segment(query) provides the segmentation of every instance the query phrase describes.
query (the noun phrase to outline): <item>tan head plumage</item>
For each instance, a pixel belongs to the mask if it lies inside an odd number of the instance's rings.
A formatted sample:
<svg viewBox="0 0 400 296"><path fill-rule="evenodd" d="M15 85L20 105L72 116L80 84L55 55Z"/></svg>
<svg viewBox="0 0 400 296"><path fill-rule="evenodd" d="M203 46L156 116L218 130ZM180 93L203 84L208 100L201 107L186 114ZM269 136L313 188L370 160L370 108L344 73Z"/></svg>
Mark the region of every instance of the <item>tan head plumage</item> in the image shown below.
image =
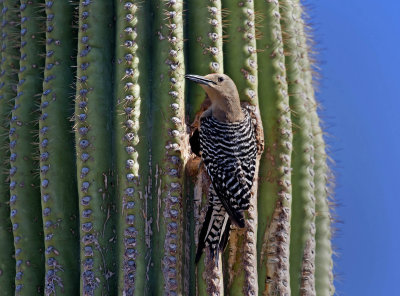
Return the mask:
<svg viewBox="0 0 400 296"><path fill-rule="evenodd" d="M235 122L243 120L244 115L241 109L239 95L235 84L230 77L224 74L213 73L205 76L193 75L191 74L185 75L186 78L199 84L204 89L211 101L211 112L213 117L222 122Z"/></svg>

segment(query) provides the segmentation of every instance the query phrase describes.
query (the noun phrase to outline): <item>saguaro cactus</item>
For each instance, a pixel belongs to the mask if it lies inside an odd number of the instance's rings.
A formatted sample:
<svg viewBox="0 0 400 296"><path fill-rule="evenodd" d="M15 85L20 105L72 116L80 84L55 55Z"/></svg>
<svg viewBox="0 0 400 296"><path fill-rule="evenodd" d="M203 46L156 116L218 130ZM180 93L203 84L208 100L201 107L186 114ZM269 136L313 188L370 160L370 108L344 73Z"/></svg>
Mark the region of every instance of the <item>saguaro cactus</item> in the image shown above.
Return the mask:
<svg viewBox="0 0 400 296"><path fill-rule="evenodd" d="M332 260L327 156L314 91L309 36L303 17L303 10L298 0L211 0L207 1L187 0L117 0L113 1L83 0L76 3L62 0L8 1L2 2L2 41L0 85L0 156L8 161L1 163L0 207L0 284L3 295L334 295ZM201 113L210 105L202 89L195 84L185 85L184 73L204 75L214 72L228 74L236 83L243 105L250 110L257 126L258 139L265 142L264 152L259 158L250 209L246 213L246 228L232 228L228 248L213 261L207 249L197 266L194 261L199 231L205 217L209 179L199 158L191 152L189 139Z"/></svg>

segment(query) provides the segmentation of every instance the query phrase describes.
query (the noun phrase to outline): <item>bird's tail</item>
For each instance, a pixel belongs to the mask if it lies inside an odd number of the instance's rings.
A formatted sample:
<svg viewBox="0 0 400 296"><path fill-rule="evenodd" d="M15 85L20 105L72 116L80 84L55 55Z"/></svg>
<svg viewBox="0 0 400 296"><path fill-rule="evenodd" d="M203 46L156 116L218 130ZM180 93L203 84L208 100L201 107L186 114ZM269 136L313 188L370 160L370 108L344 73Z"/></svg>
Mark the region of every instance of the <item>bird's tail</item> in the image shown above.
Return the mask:
<svg viewBox="0 0 400 296"><path fill-rule="evenodd" d="M231 219L220 202L215 202L215 198L213 203L209 205L203 225L199 237L199 241L195 260L196 264L200 260L204 247L209 246L212 259L218 256L220 250L224 250L227 244L229 237L231 223Z"/></svg>

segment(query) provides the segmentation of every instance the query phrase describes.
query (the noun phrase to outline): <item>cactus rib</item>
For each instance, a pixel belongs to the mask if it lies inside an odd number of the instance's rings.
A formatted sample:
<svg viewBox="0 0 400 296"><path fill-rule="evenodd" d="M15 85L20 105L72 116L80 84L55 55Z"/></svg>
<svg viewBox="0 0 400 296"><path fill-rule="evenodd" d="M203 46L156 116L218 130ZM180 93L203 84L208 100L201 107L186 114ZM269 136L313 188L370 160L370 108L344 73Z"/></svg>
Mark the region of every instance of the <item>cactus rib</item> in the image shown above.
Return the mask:
<svg viewBox="0 0 400 296"><path fill-rule="evenodd" d="M313 154L313 143L311 123L311 119L308 112L310 107L307 97L306 90L302 74L304 63L301 46L301 32L298 32L298 28L296 22L299 16L299 12L294 0L284 0L280 7L282 18L281 24L286 38L284 49L286 55L285 60L287 71L287 80L288 86L290 107L292 111L293 133L292 172L292 194L293 196L292 207L290 249L290 255L291 293L295 295L313 295L315 291L312 279L309 281L307 269L303 264L306 260L313 266L312 258L308 258L313 249L314 240L313 235L315 228L313 222L315 211L314 184L313 175L314 175L313 166L314 161Z"/></svg>
<svg viewBox="0 0 400 296"><path fill-rule="evenodd" d="M15 289L16 295L40 295L43 291L44 265L43 254L44 250L41 211L39 181L37 175L33 174L37 167L36 155L37 148L32 149L31 145L35 140L37 133L37 124L32 124L35 120L35 110L41 99L37 94L42 92L41 77L41 69L44 65L44 59L38 54L44 51L44 47L41 43L43 38L39 9L40 9L40 1L20 1L21 30L20 34L21 38L19 82L17 88L17 95L12 113L12 119L10 125L10 145L11 155L10 159L12 163L10 171L10 196L11 219L13 226L16 266ZM48 158L47 153L40 158ZM42 108L48 107L42 104ZM46 262L47 265L53 262Z"/></svg>
<svg viewBox="0 0 400 296"><path fill-rule="evenodd" d="M49 156L40 158L40 169L43 223L44 223L46 271L45 280L45 295L55 295L61 292L69 294L77 294L79 290L79 245L78 217L76 215L78 208L75 167L74 160L73 136L71 132L72 125L69 119L73 112L72 104L73 90L71 86L73 82L72 57L76 44L71 26L72 18L72 5L68 2L57 0L44 3L46 14L46 53L43 86L43 92L41 104L47 108L42 108L39 123L39 144L40 154Z"/></svg>
<svg viewBox="0 0 400 296"><path fill-rule="evenodd" d="M119 260L118 277L119 293L126 295L145 295L146 291L147 255L147 248L150 247L146 232L148 222L146 213L147 195L145 184L147 180L146 169L148 165L147 155L146 122L141 120L142 100L142 93L146 93L139 87L141 74L139 68L139 64L145 64L146 53L144 53L146 30L142 23L147 15L146 5L140 7L138 1L117 1L115 3L117 19L116 49L115 80L115 101L114 105L115 113L115 140L116 168L118 181L116 194L118 214L118 253ZM142 77L148 78L145 70ZM139 134L139 125L141 130Z"/></svg>
<svg viewBox="0 0 400 296"><path fill-rule="evenodd" d="M260 263L258 272L260 293L264 295L289 295L290 291L289 258L291 204L291 176L290 172L292 145L292 132L288 93L286 79L285 59L283 49L283 44L278 1L255 1L256 9L261 15L264 24L259 28L261 36L257 41L259 68L258 78L259 82L259 104L264 128L265 150L260 163L258 211L259 213L257 246L258 245L257 255Z"/></svg>
<svg viewBox="0 0 400 296"><path fill-rule="evenodd" d="M311 273L315 275L315 290L316 295L321 295L328 296L334 294L333 278L332 269L333 268L331 239L332 235L331 230L331 215L328 203L329 192L328 183L329 168L327 162L327 156L320 122L317 111L317 104L314 91L311 65L312 61L309 53L311 52L312 37L306 29L307 27L304 21L304 10L299 1L298 6L299 11L297 21L300 34L304 58L304 62L303 77L310 106L310 111L312 130L314 142L314 157L315 161L314 168L314 176L315 216L315 269L311 269Z"/></svg>
<svg viewBox="0 0 400 296"><path fill-rule="evenodd" d="M153 295L170 294L187 294L183 290L183 262L184 240L183 207L185 155L186 148L184 144L185 131L184 120L184 68L183 45L183 0L158 0L153 3L154 19L153 59L152 106L153 129L152 134L152 159L154 176L153 205L153 228L152 247L153 265L150 277L158 284L153 287Z"/></svg>
<svg viewBox="0 0 400 296"><path fill-rule="evenodd" d="M256 51L256 37L254 1L237 1L223 0L221 6L229 12L227 19L229 25L226 27L227 41L224 45L224 71L235 81L241 100L248 102L258 108L257 56ZM250 207L247 213L247 222L245 231L239 230L232 232L231 242L236 241L235 244L229 243L228 248L230 252L228 263L227 281L229 293L233 295L240 293L258 294L257 261L256 247L257 227L257 182L254 182L253 190L253 196L250 201ZM258 166L257 164L256 177L258 174Z"/></svg>
<svg viewBox="0 0 400 296"><path fill-rule="evenodd" d="M17 23L19 22L17 17L15 1L3 0L0 5L2 17L1 34L1 62L0 67L1 71L0 78L0 112L1 116L0 129L0 157L3 161L0 166L1 181L0 182L0 249L2 250L0 254L0 287L2 287L2 294L6 296L10 295L14 295L15 262L14 255L14 247L10 214L9 200L10 198L8 172L10 168L9 162L5 161L9 156L9 141L8 134L10 121L11 105L11 101L16 95L16 87L18 80L17 71L19 64L18 58L14 56L16 50L19 46L19 42L15 38L18 33L18 28Z"/></svg>
<svg viewBox="0 0 400 296"><path fill-rule="evenodd" d="M81 259L81 294L86 295L102 295L115 290L113 276L116 270L116 263L114 259L114 214L115 208L112 202L111 173L111 160L112 118L111 112L112 100L112 66L113 42L104 42L106 36L110 36L113 31L112 21L113 13L113 3L109 1L101 1L81 0L79 6L79 22L78 45L77 74L75 108L75 131L79 201L80 233L81 245L80 249Z"/></svg>

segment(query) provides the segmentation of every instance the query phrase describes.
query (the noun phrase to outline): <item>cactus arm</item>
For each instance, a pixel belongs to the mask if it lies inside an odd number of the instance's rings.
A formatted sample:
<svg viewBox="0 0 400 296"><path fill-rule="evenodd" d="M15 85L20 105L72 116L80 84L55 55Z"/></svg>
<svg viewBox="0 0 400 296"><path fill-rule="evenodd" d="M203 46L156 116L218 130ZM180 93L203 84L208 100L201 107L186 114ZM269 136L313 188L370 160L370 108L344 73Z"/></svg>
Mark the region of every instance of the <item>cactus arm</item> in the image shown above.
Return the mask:
<svg viewBox="0 0 400 296"><path fill-rule="evenodd" d="M10 124L10 148L11 152L10 187L10 196L11 219L13 226L16 266L15 289L15 295L40 295L43 291L44 265L42 224L40 198L39 181L36 175L32 173L36 171L37 165L35 158L37 149L32 149L31 145L35 140L37 133L37 124L32 124L35 120L35 110L41 98L36 95L42 92L42 85L40 80L44 59L38 55L45 50L42 44L43 35L38 32L43 32L38 13L40 8L39 1L21 1L20 11L21 21L21 38L19 82L17 88L17 94Z"/></svg>
<svg viewBox="0 0 400 296"><path fill-rule="evenodd" d="M41 114L39 122L39 143L40 155L49 155L40 159L41 190L43 223L44 223L46 272L45 279L45 295L52 295L63 292L70 295L79 294L79 244L78 219L77 215L78 208L75 167L73 164L75 160L73 142L72 125L70 119L73 112L71 101L73 94L72 86L74 74L72 70L73 62L71 58L75 49L76 43L71 26L73 11L73 7L69 2L59 1L46 1L45 7L46 15L46 54L43 87L43 94L41 100L42 106L48 105L41 109ZM50 227L48 223L54 223Z"/></svg>
<svg viewBox="0 0 400 296"><path fill-rule="evenodd" d="M19 60L14 57L16 49L16 44L20 44L15 39L20 28L15 25L19 22L15 5L15 1L3 0L0 4L2 16L2 23L1 32L2 36L1 45L2 50L1 54L0 95L0 158L2 162L0 166L0 241L0 287L2 287L2 296L14 295L15 262L14 255L14 247L10 214L9 200L10 196L9 187L8 172L10 168L9 161L3 161L9 157L9 140L8 136L10 115L11 111L11 101L16 95L16 87L18 80L17 72L19 64Z"/></svg>
<svg viewBox="0 0 400 296"><path fill-rule="evenodd" d="M281 23L283 30L287 37L284 48L286 65L290 107L292 111L293 133L292 172L292 190L293 195L291 224L290 255L291 293L294 295L313 295L315 291L312 280L308 282L308 274L307 267L303 264L307 261L312 265L312 258L307 258L313 249L314 239L313 234L315 230L313 222L315 211L313 168L314 161L313 156L313 145L311 119L308 112L310 107L307 98L306 89L302 75L302 71L304 66L304 58L302 55L301 33L298 26L299 11L295 0L283 0L280 9L282 17Z"/></svg>
<svg viewBox="0 0 400 296"><path fill-rule="evenodd" d="M257 87L257 64L254 1L239 1L223 0L221 6L229 12L227 19L228 25L226 28L227 41L224 45L224 67L225 73L231 77L237 86L241 100L248 102L252 105L258 106ZM254 295L258 294L257 262L256 249L257 225L257 182L254 182L253 191L254 195L250 201L251 205L247 213L246 231L237 231L233 236L238 236L236 245L229 243L228 248L232 254L229 260L227 287L228 293L235 295L245 294L249 293ZM256 176L258 171L258 166L257 164Z"/></svg>
<svg viewBox="0 0 400 296"><path fill-rule="evenodd" d="M184 240L183 235L183 214L184 202L182 197L184 192L183 183L184 185L185 150L183 138L186 132L184 124L184 85L183 28L183 0L168 1L158 0L153 3L154 18L153 49L152 112L153 125L152 134L152 158L154 178L153 203L153 234L152 247L153 265L150 276L152 283L153 295L176 294L188 294L182 291L183 277L182 273L183 265Z"/></svg>
<svg viewBox="0 0 400 296"><path fill-rule="evenodd" d="M258 222L257 255L259 264L258 274L260 294L265 295L286 295L290 293L289 257L290 229L291 201L291 176L290 172L292 144L291 120L286 79L285 59L283 49L283 44L278 1L255 1L255 8L262 19L262 24L259 28L261 37L257 40L259 70L258 74L259 84L259 106L264 129L265 148L260 163L258 209L259 218Z"/></svg>
<svg viewBox="0 0 400 296"><path fill-rule="evenodd" d="M111 162L112 116L111 108L112 102L112 68L113 42L105 42L106 38L112 34L113 1L106 1L81 0L79 6L79 22L78 45L77 74L75 108L75 134L79 200L81 272L81 293L85 295L102 295L114 290L116 263L114 257L114 208L112 204L112 194L110 186L111 176Z"/></svg>
<svg viewBox="0 0 400 296"><path fill-rule="evenodd" d="M148 101L149 96L144 95L148 89L146 85L149 78L147 75L148 71L142 65L143 71L138 66L145 63L147 58L147 39L146 19L149 15L147 8L141 1L125 1L115 0L117 20L115 78L114 112L116 169L118 182L116 195L117 199L118 224L117 237L119 263L118 272L118 290L121 295L146 295L147 255L148 242L146 234L147 212L146 206L147 197L146 185L148 174L148 141L146 116L148 112L148 105L141 103ZM136 231L129 231L132 227Z"/></svg>

